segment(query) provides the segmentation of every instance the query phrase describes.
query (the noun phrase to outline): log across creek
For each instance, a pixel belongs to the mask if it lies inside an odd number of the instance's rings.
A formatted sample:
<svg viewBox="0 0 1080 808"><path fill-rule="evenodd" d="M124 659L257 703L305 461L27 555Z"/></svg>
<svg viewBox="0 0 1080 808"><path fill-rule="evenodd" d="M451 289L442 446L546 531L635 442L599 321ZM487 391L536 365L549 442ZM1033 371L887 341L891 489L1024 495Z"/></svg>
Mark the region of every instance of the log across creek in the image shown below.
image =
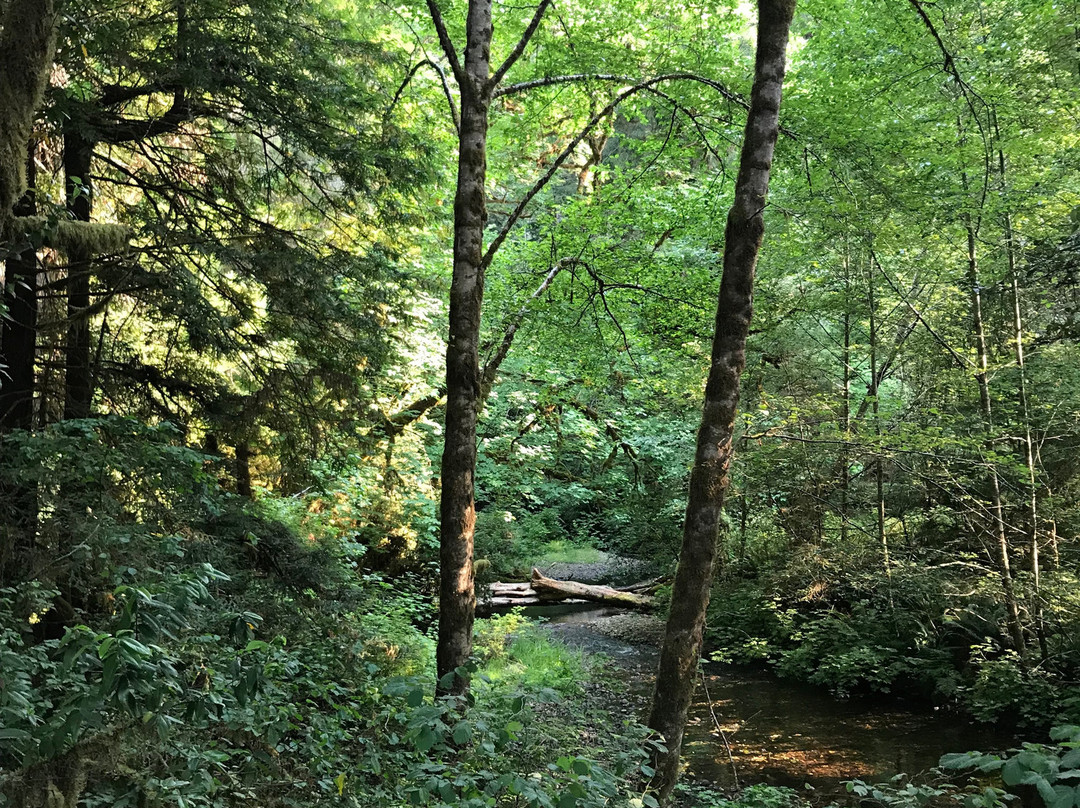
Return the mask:
<svg viewBox="0 0 1080 808"><path fill-rule="evenodd" d="M647 592L660 583L658 579L643 582L622 589L546 577L538 569L533 568L530 582L514 583L495 582L490 585L491 593L490 606L520 606L535 605L559 601L582 602L589 601L646 610L653 608L654 600Z"/></svg>

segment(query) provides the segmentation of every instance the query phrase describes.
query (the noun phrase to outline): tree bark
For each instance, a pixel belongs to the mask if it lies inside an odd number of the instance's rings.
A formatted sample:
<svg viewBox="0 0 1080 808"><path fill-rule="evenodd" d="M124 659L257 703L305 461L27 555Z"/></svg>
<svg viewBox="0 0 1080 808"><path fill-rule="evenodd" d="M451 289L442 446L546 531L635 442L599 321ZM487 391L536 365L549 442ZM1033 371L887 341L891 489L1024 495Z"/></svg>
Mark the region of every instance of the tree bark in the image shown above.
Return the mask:
<svg viewBox="0 0 1080 808"><path fill-rule="evenodd" d="M68 322L65 352L65 420L90 417L94 389L91 362L90 283L92 268L92 253L80 239L74 239L67 252L68 278L68 293L67 310ZM94 144L73 133L66 133L64 140L63 166L65 174L67 211L74 221L86 223L92 219L92 186L90 176Z"/></svg>
<svg viewBox="0 0 1080 808"><path fill-rule="evenodd" d="M491 92L489 81L492 20L490 0L470 0L467 18L467 45L459 77L461 102L458 175L454 207L453 270L449 311L449 335L446 357L446 397L444 449L441 468L440 539L440 601L437 664L440 692L463 693L468 685L464 677L454 676L449 684L445 678L466 663L471 653L475 605L473 553L475 519L474 478L476 459L476 427L481 383L479 368L480 319L484 284L483 238L486 221L486 143Z"/></svg>
<svg viewBox="0 0 1080 808"><path fill-rule="evenodd" d="M240 441L235 448L235 467L236 489L238 495L249 500L253 499L253 490L250 466L251 460L251 454L250 445L245 441Z"/></svg>
<svg viewBox="0 0 1080 808"><path fill-rule="evenodd" d="M733 452L733 435L753 303L753 285L756 263L764 232L763 216L775 146L779 131L779 112L786 62L785 55L789 29L795 6L794 0L759 0L757 49L754 80L733 204L726 223L723 274L719 292L711 361L690 484L682 546L658 670L649 726L665 737L666 751L654 753L655 785L660 801L667 804L677 779L682 740L696 678L721 515Z"/></svg>
<svg viewBox="0 0 1080 808"><path fill-rule="evenodd" d="M1038 537L1037 481L1027 386L1023 321L1018 266L1011 213L1007 209L1003 217L1004 232L1013 306L1013 346L1019 378L1017 393L1024 433L1023 439L1026 480L1027 536L1031 560L1033 614L1036 635L1040 649L1041 660L1045 664L1049 655L1042 602L1040 548ZM1005 153L999 144L998 153L999 168L1003 187L1007 182ZM994 137L1000 142L1000 135L995 115L994 122Z"/></svg>
<svg viewBox="0 0 1080 808"><path fill-rule="evenodd" d="M988 481L991 491L991 510L999 576L1006 608L1006 623L1015 649L1022 659L1026 651L1026 647L1010 561L1010 551L1003 507L999 476L995 465L990 464L988 470ZM988 378L988 354L982 310L976 233L975 226L969 216L966 224L967 242L967 278L970 289L970 302L973 333L976 345L977 365L976 379L979 387L981 416L988 444L993 435L992 407Z"/></svg>
<svg viewBox="0 0 1080 808"><path fill-rule="evenodd" d="M851 355L850 271L850 260L846 250L843 258L844 284L843 338L841 359L842 365L842 380L840 426L843 442L840 458L841 467L840 496L840 524L841 542L846 546L849 530L850 459L848 445L851 438L851 384L852 378Z"/></svg>
<svg viewBox="0 0 1080 808"><path fill-rule="evenodd" d="M11 0L0 7L0 243L8 239L13 207L22 196L26 187L26 148L30 139L36 112L41 102L54 52L57 17L54 0Z"/></svg>
<svg viewBox="0 0 1080 808"><path fill-rule="evenodd" d="M31 431L34 426L34 393L37 315L38 311L37 280L37 253L29 243L10 247L19 251L11 253L5 263L4 301L8 315L0 320L0 439L15 430ZM36 485L18 481L13 468L7 467L8 452L0 450L0 586L10 586L28 579L32 563L38 512L38 493ZM30 144L28 160L28 189L14 209L15 216L31 216L36 214L35 186L36 182L35 144Z"/></svg>
<svg viewBox="0 0 1080 808"><path fill-rule="evenodd" d="M883 433L880 415L878 356L878 325L876 305L876 293L873 275L874 263L870 262L867 269L867 296L869 323L870 375L869 395L871 400L871 409L874 422L875 448L876 525L878 542L882 552L882 562L889 588L889 602L892 607L892 576L890 555L885 520L884 475L882 448Z"/></svg>
<svg viewBox="0 0 1080 808"><path fill-rule="evenodd" d="M33 425L34 372L38 307L37 284L38 262L36 252L27 240L7 245L10 253L5 263L5 285L3 291L7 317L0 319L0 422L0 434L16 429L31 430ZM31 144L26 153L28 188L13 210L15 216L36 216L36 144Z"/></svg>
<svg viewBox="0 0 1080 808"><path fill-rule="evenodd" d="M28 179L28 150L36 114L43 95L54 51L57 17L54 0L11 0L0 6L0 248L14 251L6 263L4 294L10 320L4 322L0 345L11 376L0 381L0 395L0 437L12 429L28 429L33 427L33 383L37 312L36 253L29 245L15 254L14 216L35 212L33 193L26 194ZM14 488L0 492L7 513L0 514L4 535L0 555L0 585L16 582L26 577L24 568L29 558L36 527L37 507L36 490L12 482Z"/></svg>

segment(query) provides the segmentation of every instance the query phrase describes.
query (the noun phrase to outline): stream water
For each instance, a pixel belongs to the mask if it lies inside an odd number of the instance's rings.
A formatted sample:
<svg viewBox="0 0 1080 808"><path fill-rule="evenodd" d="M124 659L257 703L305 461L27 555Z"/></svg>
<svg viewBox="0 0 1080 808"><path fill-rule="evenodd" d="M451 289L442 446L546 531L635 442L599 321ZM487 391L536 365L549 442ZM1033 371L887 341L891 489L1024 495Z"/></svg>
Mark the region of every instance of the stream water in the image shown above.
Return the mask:
<svg viewBox="0 0 1080 808"><path fill-rule="evenodd" d="M764 783L802 788L805 783L829 792L837 788L839 781L850 779L882 779L899 772L916 773L936 765L941 754L957 751L1003 749L1015 744L1015 738L988 727L967 722L956 715L903 704L884 698L855 698L841 702L819 688L783 680L766 671L710 663L704 671L705 688L699 681L684 744L684 757L695 778L728 787L741 783ZM547 619L548 630L570 645L605 655L623 667L632 680L631 693L640 704L648 702L657 654L656 647L619 641L598 630L599 622L619 614L619 610L589 606L545 606L526 612Z"/></svg>

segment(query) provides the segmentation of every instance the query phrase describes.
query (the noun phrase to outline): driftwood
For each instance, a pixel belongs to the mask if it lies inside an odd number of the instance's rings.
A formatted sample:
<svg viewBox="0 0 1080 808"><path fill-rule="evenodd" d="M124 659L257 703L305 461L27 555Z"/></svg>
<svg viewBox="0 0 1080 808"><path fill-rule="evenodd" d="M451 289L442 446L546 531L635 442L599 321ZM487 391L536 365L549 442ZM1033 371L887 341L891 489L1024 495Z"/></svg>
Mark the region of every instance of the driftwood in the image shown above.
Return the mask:
<svg viewBox="0 0 1080 808"><path fill-rule="evenodd" d="M535 567L532 572L531 587L540 597L559 600L573 598L625 606L632 608L647 609L653 607L653 597L620 590L611 587L586 584L573 581L562 581L546 577Z"/></svg>

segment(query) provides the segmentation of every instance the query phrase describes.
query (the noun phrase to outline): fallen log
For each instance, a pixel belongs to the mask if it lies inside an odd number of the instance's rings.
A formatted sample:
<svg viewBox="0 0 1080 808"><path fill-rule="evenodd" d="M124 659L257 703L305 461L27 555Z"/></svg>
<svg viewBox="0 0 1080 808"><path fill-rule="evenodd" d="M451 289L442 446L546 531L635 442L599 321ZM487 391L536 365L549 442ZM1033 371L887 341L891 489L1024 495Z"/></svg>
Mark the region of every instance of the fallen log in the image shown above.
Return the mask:
<svg viewBox="0 0 1080 808"><path fill-rule="evenodd" d="M527 582L516 583L492 582L489 587L493 595L501 595L512 596L517 594L528 595L536 594L531 590L531 584Z"/></svg>
<svg viewBox="0 0 1080 808"><path fill-rule="evenodd" d="M511 598L499 596L494 596L478 603L478 609L483 607L522 606L536 606L551 605L554 601L550 598L540 598L539 596L533 595L533 596L521 598ZM589 602L585 600L568 598L557 601L563 604L581 604Z"/></svg>
<svg viewBox="0 0 1080 808"><path fill-rule="evenodd" d="M546 577L535 567L532 572L531 586L542 599L558 599L577 598L596 602L616 604L633 608L648 609L655 603L652 597L618 590L611 587L586 584L573 581L563 581Z"/></svg>
<svg viewBox="0 0 1080 808"><path fill-rule="evenodd" d="M666 576L662 576L622 587L617 587L620 591L643 594L654 594L657 589L670 579Z"/></svg>

